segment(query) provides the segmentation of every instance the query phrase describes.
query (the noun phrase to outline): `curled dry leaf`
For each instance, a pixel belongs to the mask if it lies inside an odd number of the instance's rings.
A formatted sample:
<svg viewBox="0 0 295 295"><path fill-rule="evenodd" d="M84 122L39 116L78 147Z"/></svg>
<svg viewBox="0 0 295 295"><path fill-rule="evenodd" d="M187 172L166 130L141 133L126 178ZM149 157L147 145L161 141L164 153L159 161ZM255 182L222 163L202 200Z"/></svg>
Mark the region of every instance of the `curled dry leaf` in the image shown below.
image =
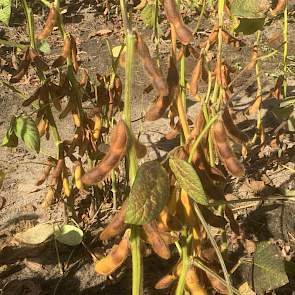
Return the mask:
<svg viewBox="0 0 295 295"><path fill-rule="evenodd" d="M137 53L139 54L140 58L145 70L151 81L155 90L159 96L167 96L169 92L167 83L163 77L163 75L153 59L152 59L147 46L143 39L139 33L137 33L137 40L136 45Z"/></svg>
<svg viewBox="0 0 295 295"><path fill-rule="evenodd" d="M137 158L140 159L145 157L147 153L147 147L137 139L134 140L134 145L136 153Z"/></svg>
<svg viewBox="0 0 295 295"><path fill-rule="evenodd" d="M198 60L193 70L190 82L190 91L192 96L196 96L198 92L199 84L200 79L202 74L203 61L203 57L201 56Z"/></svg>
<svg viewBox="0 0 295 295"><path fill-rule="evenodd" d="M226 168L230 174L234 175L232 176L240 177L244 176L245 171L243 166L239 161L233 151L228 141L225 127L222 120L218 120L213 126L212 130L213 134L214 142L220 158Z"/></svg>
<svg viewBox="0 0 295 295"><path fill-rule="evenodd" d="M37 39L42 40L46 39L51 33L52 32L57 20L58 13L55 7L53 6L52 6L49 11L49 13L46 22L42 31L37 35Z"/></svg>
<svg viewBox="0 0 295 295"><path fill-rule="evenodd" d="M182 44L187 45L191 42L193 38L193 34L188 26L184 24L182 17L177 7L175 0L164 0L164 8L167 19L173 26L175 29L176 34Z"/></svg>
<svg viewBox="0 0 295 295"><path fill-rule="evenodd" d="M29 66L31 61L30 56L30 52L29 48L28 48L25 53L23 58L20 64L16 73L11 77L9 82L12 83L16 83L20 81L28 72Z"/></svg>
<svg viewBox="0 0 295 295"><path fill-rule="evenodd" d="M229 111L228 107L226 107L223 112L222 117L224 125L229 136L233 141L239 144L243 144L248 142L248 136L240 130L237 126L238 125L234 123L231 115Z"/></svg>
<svg viewBox="0 0 295 295"><path fill-rule="evenodd" d="M116 125L113 132L110 144L110 149L98 165L88 172L82 176L82 182L87 185L91 185L95 184L104 179L109 172L116 167L125 154L127 148L128 140L128 130L126 124L121 119Z"/></svg>
<svg viewBox="0 0 295 295"><path fill-rule="evenodd" d="M107 276L111 274L121 266L127 258L129 250L129 236L125 235L118 245L114 245L112 249L109 254L105 257L99 260L95 261L95 272L101 275Z"/></svg>

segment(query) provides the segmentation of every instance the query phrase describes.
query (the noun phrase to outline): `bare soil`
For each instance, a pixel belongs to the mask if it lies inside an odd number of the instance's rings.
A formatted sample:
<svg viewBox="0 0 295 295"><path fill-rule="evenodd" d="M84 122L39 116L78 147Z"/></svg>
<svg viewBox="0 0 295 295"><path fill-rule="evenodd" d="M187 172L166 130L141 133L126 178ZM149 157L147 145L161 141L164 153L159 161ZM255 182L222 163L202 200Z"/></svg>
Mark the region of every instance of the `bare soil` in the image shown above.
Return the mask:
<svg viewBox="0 0 295 295"><path fill-rule="evenodd" d="M15 233L20 232L37 223L63 219L63 211L60 204L55 205L50 210L40 207L47 186L36 187L34 184L42 169L41 162L49 155L55 156L56 150L52 141L42 140L41 154L30 153L21 145L15 149L0 148L0 171L5 172L5 179L0 192L0 286L1 294L59 294L63 295L72 294L131 294L131 259L111 278L100 277L94 271L93 264L90 256L82 246L73 248L58 244L59 257L68 267L62 275L60 271L57 252L53 242L33 248L16 245L11 247L11 239ZM65 15L66 30L77 38L80 66L88 69L92 79L96 73L106 74L110 69L111 62L105 40L107 36L114 47L122 42L122 24L118 15L104 16L96 5L90 1L77 2L69 5ZM294 168L294 144L292 136L285 136L281 145L282 155L278 157L279 148L274 149L267 146L262 154L258 145L253 147L244 161L247 171L245 179L237 180L228 177L228 185L225 189L230 199L244 199L259 196L268 196L279 192L283 189L295 190L295 174L282 166L283 164ZM272 239L292 261L295 247L295 223L294 219L295 205L291 203L274 202L270 204L261 202L236 204L234 210L236 217L249 238L257 241ZM169 142L163 138L169 129L168 118L163 118L155 122L147 122L140 119L153 99L153 93L142 94L148 82L141 66L136 62L134 68L132 115L134 131L148 147L149 152L142 161L162 157L178 143L174 140ZM245 116L241 110L246 109L255 96L255 80L251 77L241 77L237 82L239 88L253 79L253 87L239 93L233 102L234 109L241 111L237 114L237 121L242 129L250 135L255 132L256 118ZM167 291L156 291L153 287L156 281L167 272L177 258L176 254L170 261L164 261L153 255L148 255L144 258L145 274L145 294L168 294ZM22 101L19 96L3 85L0 96L0 139L5 135L11 116L25 111L21 105ZM0 28L9 40L18 42L27 40L26 29L23 16L19 7L12 18L13 26ZM273 138L273 131L280 123L273 115L271 111L276 103L273 99L264 100L263 111L264 124L269 139ZM87 239L91 248L101 253L111 246L102 244L96 237L107 220L101 221L98 217L93 224L93 232ZM276 58L263 64L264 75L263 80L265 97L275 80L265 76L274 74L280 62ZM0 50L1 62L1 80L7 81L11 73L9 66L12 54L11 48L1 46ZM250 55L249 49L235 50L226 48L225 58L230 65L242 64ZM57 30L48 39L53 51L47 58L49 63L57 57L62 43ZM38 84L31 72L29 77L17 86L28 96ZM66 119L58 124L62 139L70 138L74 131L71 122ZM162 40L160 48L163 73L167 71L169 40ZM144 28L137 15L135 21L153 50L155 45L151 43L151 31ZM289 47L291 56L295 54L294 35L294 16L290 21L290 40ZM35 13L35 20L39 29L44 20L44 11L37 5ZM192 99L188 101L189 107L189 116L193 119L199 104ZM275 294L294 294L294 281L290 280L290 285ZM288 96L294 96L295 81L292 77L289 81ZM195 60L190 56L187 61L187 73L191 73ZM113 32L109 35L89 37L104 29L108 29ZM228 257L229 261L234 261L235 252L234 243ZM204 24L201 32L208 33L208 29ZM241 272L241 277L247 277L247 270ZM192 27L196 24L192 18ZM237 282L242 278L236 277ZM125 76L122 70L121 77Z"/></svg>

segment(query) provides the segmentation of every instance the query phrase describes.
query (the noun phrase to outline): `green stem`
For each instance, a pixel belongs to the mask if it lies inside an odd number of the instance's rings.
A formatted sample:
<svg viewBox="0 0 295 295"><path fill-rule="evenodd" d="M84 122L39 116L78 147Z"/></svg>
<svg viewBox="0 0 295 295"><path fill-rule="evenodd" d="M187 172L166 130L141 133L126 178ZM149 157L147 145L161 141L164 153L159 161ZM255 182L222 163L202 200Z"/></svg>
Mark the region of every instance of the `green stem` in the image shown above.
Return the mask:
<svg viewBox="0 0 295 295"><path fill-rule="evenodd" d="M202 8L201 9L200 16L199 16L197 24L193 32L193 34L197 33L198 30L203 16L204 14L207 0L203 0Z"/></svg>
<svg viewBox="0 0 295 295"><path fill-rule="evenodd" d="M137 159L133 142L133 138L131 126L131 109L132 87L134 51L135 43L135 37L132 31L131 22L129 18L127 13L127 9L125 0L120 0L121 12L123 20L126 37L126 60L125 79L124 102L124 111L123 109L124 120L129 130L129 141L127 158L129 179L129 184L131 188L134 181L136 175L137 169ZM143 273L143 267L141 253L140 230L142 229L136 225L131 225L131 242L132 264L132 295L143 295L143 285L142 281Z"/></svg>
<svg viewBox="0 0 295 295"><path fill-rule="evenodd" d="M182 267L181 272L179 277L177 286L176 290L175 295L182 295L184 291L186 274L189 266L188 247L188 246L190 242L191 236L187 238L186 238L182 247L181 246L181 251L182 257L181 255L182 261ZM186 230L184 236L186 237Z"/></svg>
<svg viewBox="0 0 295 295"><path fill-rule="evenodd" d="M214 238L202 213L200 209L199 208L197 203L194 203L194 208L196 213L204 228L213 247L215 251L219 261L224 274L227 290L228 288L228 293L229 295L233 295L233 289L229 273L228 272L224 261L222 255Z"/></svg>
<svg viewBox="0 0 295 295"><path fill-rule="evenodd" d="M192 147L189 157L188 162L191 163L193 155L194 155L197 149L197 148L203 137L208 131L214 122L217 120L218 116L219 115L215 115L215 116L211 118L209 122L207 123L205 127L199 135L195 141Z"/></svg>

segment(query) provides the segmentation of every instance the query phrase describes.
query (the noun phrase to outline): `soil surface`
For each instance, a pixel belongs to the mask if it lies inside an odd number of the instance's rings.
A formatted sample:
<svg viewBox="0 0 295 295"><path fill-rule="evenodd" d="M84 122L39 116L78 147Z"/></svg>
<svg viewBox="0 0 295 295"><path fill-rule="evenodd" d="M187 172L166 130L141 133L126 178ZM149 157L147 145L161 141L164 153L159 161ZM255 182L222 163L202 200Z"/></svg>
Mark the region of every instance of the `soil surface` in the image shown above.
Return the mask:
<svg viewBox="0 0 295 295"><path fill-rule="evenodd" d="M58 243L58 252L53 241L37 247L21 246L13 243L13 236L38 223L63 220L64 212L61 204L56 204L49 209L40 207L48 184L37 187L35 183L42 170L41 164L48 155L56 156L56 147L52 140L42 139L41 154L30 152L21 144L16 149L0 148L0 172L4 172L5 178L0 193L0 288L1 294L73 294L131 294L131 257L112 277L104 278L95 273L91 257L83 247L68 247ZM274 115L272 111L279 103L273 98L264 99L262 115L268 143L262 151L259 144L252 146L244 160L247 176L239 180L229 177L225 189L227 200L234 200L268 196L295 190L295 173L285 167L294 169L295 147L292 135L285 135L282 139L280 145L271 147L269 143L274 137L274 129L282 123ZM123 40L122 22L116 10L112 5L110 14L104 16L102 5L98 5L93 1L70 1L64 15L66 31L70 32L76 38L78 46L78 59L81 67L88 69L90 77L94 80L96 73L105 74L110 72L111 59L109 55L106 40L107 38L112 46L120 45ZM233 206L233 211L247 238L255 241L272 240L280 249L287 259L292 260L295 247L295 204L288 202L247 202ZM150 84L137 58L134 68L132 111L133 131L148 148L148 152L142 162L150 159L161 158L178 144L179 138L169 141L164 138L169 129L169 121L167 116L154 122L148 122L141 119L154 97L154 91L147 94L143 90ZM237 94L233 100L233 108L236 112L236 123L250 136L254 135L256 123L256 116L247 116L245 111L255 98L256 88L254 75L243 75L236 81L235 90ZM28 114L34 110L22 107L22 98L3 84L1 88L0 101L0 138L4 137L12 115ZM147 251L144 261L145 270L144 285L145 294L168 294L166 290L160 291L153 288L158 279L168 272L170 268L177 259L177 252L168 262L158 258ZM16 7L9 27L0 27L1 38L20 43L27 41L26 27L21 7ZM107 214L99 212L91 226L92 231L86 239L91 249L102 255L112 245L99 242L97 235L108 221L113 212L111 207L105 209ZM262 75L263 95L267 97L282 66L281 56L273 58L262 64ZM253 37L246 37L247 46L239 50L225 46L224 51L225 61L234 67L243 66L250 56L250 48L254 41ZM12 61L15 53L10 47L0 46L1 81L8 81L12 72ZM28 76L16 85L28 98L38 84L34 72L29 72ZM45 57L50 64L58 55L62 44L58 29L47 39L53 51ZM291 13L289 28L289 44L290 68L294 70L295 40L294 36L295 32L294 18ZM163 73L167 73L170 40L165 37L160 43L160 60ZM138 13L133 17L137 27L149 45L151 52L155 50L150 29L145 28ZM71 120L65 119L57 123L62 139L70 139L75 131ZM40 29L48 11L35 4L34 11L37 32ZM195 46L209 33L211 27L206 20L201 26L195 40ZM188 97L188 116L193 121L199 105L192 97ZM292 294L295 289L294 281L290 276L290 284L280 290L275 294ZM188 80L196 59L190 56L186 61L186 75ZM295 80L291 76L288 82L288 96L295 96ZM228 255L228 261L234 260L235 249L233 244ZM196 15L187 17L191 27L195 26ZM168 30L167 22L163 20L162 31ZM91 202L84 197L86 211L89 207ZM98 209L101 200L92 197ZM125 72L120 68L119 74L123 81ZM266 28L269 35L276 27ZM241 277L245 277L248 271L241 270ZM61 274L60 264L66 266ZM235 281L240 282L241 278L237 277ZM122 200L119 196L119 206Z"/></svg>

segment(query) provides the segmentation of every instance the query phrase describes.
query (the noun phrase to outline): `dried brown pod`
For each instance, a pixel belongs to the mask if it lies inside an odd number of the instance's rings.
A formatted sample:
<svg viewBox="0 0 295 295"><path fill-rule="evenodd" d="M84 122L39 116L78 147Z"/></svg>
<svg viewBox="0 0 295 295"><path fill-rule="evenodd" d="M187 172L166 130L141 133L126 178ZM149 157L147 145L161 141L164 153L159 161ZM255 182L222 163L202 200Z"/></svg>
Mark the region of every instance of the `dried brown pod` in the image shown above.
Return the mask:
<svg viewBox="0 0 295 295"><path fill-rule="evenodd" d="M198 92L199 83L202 73L203 61L203 57L201 56L198 60L193 70L190 82L190 92L192 96L196 96Z"/></svg>
<svg viewBox="0 0 295 295"><path fill-rule="evenodd" d="M80 68L81 73L79 82L80 86L85 87L87 84L89 80L89 77L87 69L83 68Z"/></svg>
<svg viewBox="0 0 295 295"><path fill-rule="evenodd" d="M170 57L168 73L167 77L167 81L169 90L169 95L167 96L158 96L151 106L149 108L145 115L145 119L149 121L154 121L162 117L164 114L169 105L178 97L179 91L179 78L177 69L175 63L174 58Z"/></svg>
<svg viewBox="0 0 295 295"><path fill-rule="evenodd" d="M146 72L149 77L154 88L158 95L162 96L166 96L169 92L167 83L163 77L163 75L153 59L151 58L148 47L139 33L137 33L137 39L136 46L137 52L139 55L142 63Z"/></svg>
<svg viewBox="0 0 295 295"><path fill-rule="evenodd" d="M105 257L99 260L95 261L95 269L96 273L101 274L99 275L107 276L111 274L121 266L127 258L129 250L129 239L128 235L125 235L122 239L118 245L114 245L112 249L109 254Z"/></svg>
<svg viewBox="0 0 295 295"><path fill-rule="evenodd" d="M31 48L30 47L29 51L31 63L34 66L36 66L36 68L42 71L46 71L50 68L49 67L47 64L35 49Z"/></svg>
<svg viewBox="0 0 295 295"><path fill-rule="evenodd" d="M190 135L190 139L196 139L197 137L200 133L204 127L205 123L205 120L202 109L200 109L196 115L194 123L194 126L192 130Z"/></svg>
<svg viewBox="0 0 295 295"><path fill-rule="evenodd" d="M276 98L277 100L281 100L282 92L282 88L284 81L284 75L281 75L277 78L275 86L271 91L270 95Z"/></svg>
<svg viewBox="0 0 295 295"><path fill-rule="evenodd" d="M53 204L55 200L55 192L53 188L54 187L49 187L49 189L46 194L43 200L41 205L43 208L47 208Z"/></svg>
<svg viewBox="0 0 295 295"><path fill-rule="evenodd" d="M226 129L227 133L231 139L235 142L239 144L243 144L248 142L248 137L245 133L240 130L234 122L230 113L228 107L226 107L223 112L222 117L224 125Z"/></svg>
<svg viewBox="0 0 295 295"><path fill-rule="evenodd" d="M54 68L62 66L65 62L67 58L71 56L71 37L68 35L67 34L64 38L64 43L62 51L59 57L53 62L52 67L54 67Z"/></svg>
<svg viewBox="0 0 295 295"><path fill-rule="evenodd" d="M213 277L210 273L206 273L208 279L213 289L216 291L220 294L228 294L228 290L226 286L219 280L214 276Z"/></svg>
<svg viewBox="0 0 295 295"><path fill-rule="evenodd" d="M52 171L51 176L51 185L55 185L60 177L62 172L64 168L64 159L58 159L56 165Z"/></svg>
<svg viewBox="0 0 295 295"><path fill-rule="evenodd" d="M83 190L83 184L81 179L84 172L82 166L81 162L79 161L75 161L74 166L74 178L75 184L78 190Z"/></svg>
<svg viewBox="0 0 295 295"><path fill-rule="evenodd" d="M243 165L241 164L232 150L232 149L228 141L226 130L225 128L222 120L218 120L213 126L212 130L213 134L214 142L219 156L224 165L230 174L237 177L242 177L245 173Z"/></svg>
<svg viewBox="0 0 295 295"><path fill-rule="evenodd" d="M20 81L28 72L28 69L31 61L30 56L30 52L29 47L26 51L22 60L15 75L12 76L9 81L11 83L16 83Z"/></svg>
<svg viewBox="0 0 295 295"><path fill-rule="evenodd" d="M45 134L49 124L48 120L44 117L43 116L39 122L38 121L37 127L39 134L40 137L43 137Z"/></svg>
<svg viewBox="0 0 295 295"><path fill-rule="evenodd" d="M255 45L252 50L251 59L250 57L250 62L246 65L245 69L247 70L251 70L256 66L258 55L258 47Z"/></svg>
<svg viewBox="0 0 295 295"><path fill-rule="evenodd" d="M77 58L77 53L78 53L76 40L75 39L72 35L70 35L71 45L71 54L73 67L75 72L77 73L77 72L79 68L79 66Z"/></svg>
<svg viewBox="0 0 295 295"><path fill-rule="evenodd" d="M195 268L192 266L190 266L186 274L185 279L186 288L188 289L191 295L206 295L208 294L199 277L197 273Z"/></svg>
<svg viewBox="0 0 295 295"><path fill-rule="evenodd" d="M148 243L150 243L155 253L160 257L167 260L171 257L171 253L169 248L168 246L162 237L159 232L155 221L152 221L151 223L143 225L143 229L147 237L147 238Z"/></svg>
<svg viewBox="0 0 295 295"><path fill-rule="evenodd" d="M43 170L43 174L39 177L35 184L37 186L39 186L45 182L45 181L48 177L52 168L53 168L52 163L49 159L45 162L45 166Z"/></svg>
<svg viewBox="0 0 295 295"><path fill-rule="evenodd" d="M116 125L113 132L110 144L110 148L108 152L96 167L95 167L88 172L84 174L82 178L82 182L87 185L91 185L95 184L104 179L104 178L110 171L116 167L125 154L127 148L128 140L128 128L125 123L121 119Z"/></svg>
<svg viewBox="0 0 295 295"><path fill-rule="evenodd" d="M157 120L162 117L166 110L167 106L167 98L162 96L158 96L151 106L149 108L145 115L145 119L148 121L153 121Z"/></svg>
<svg viewBox="0 0 295 295"><path fill-rule="evenodd" d="M200 47L203 48L207 46L212 47L210 46L214 45L217 39L218 36L219 26L217 22L213 27L213 28L208 37L208 39L200 44Z"/></svg>
<svg viewBox="0 0 295 295"><path fill-rule="evenodd" d="M93 134L93 138L96 140L98 140L100 136L102 127L102 120L99 114L96 114L94 117L94 123Z"/></svg>
<svg viewBox="0 0 295 295"><path fill-rule="evenodd" d="M162 290L160 289L165 289L171 286L173 282L177 279L177 278L178 277L173 274L168 274L166 275L159 280L154 287L154 288L160 290L158 289Z"/></svg>
<svg viewBox="0 0 295 295"><path fill-rule="evenodd" d="M245 44L242 40L241 40L233 36L228 32L224 30L222 30L222 38L225 44L229 45L235 48L240 48L246 45Z"/></svg>
<svg viewBox="0 0 295 295"><path fill-rule="evenodd" d="M49 13L43 29L39 34L38 32L37 39L39 40L43 40L47 38L51 33L52 32L57 20L58 13L55 7L53 6L52 6L49 11Z"/></svg>
<svg viewBox="0 0 295 295"><path fill-rule="evenodd" d="M102 240L108 240L113 237L118 235L123 232L126 228L126 224L124 222L126 212L127 208L127 202L125 201L122 206L121 208L115 215L107 226L101 233L99 238Z"/></svg>
<svg viewBox="0 0 295 295"><path fill-rule="evenodd" d="M286 5L287 5L287 0L278 0L277 3L277 4L273 10L271 12L272 16L276 16L284 10Z"/></svg>
<svg viewBox="0 0 295 295"><path fill-rule="evenodd" d="M182 17L177 7L175 0L164 0L164 8L167 19L173 26L175 29L176 34L178 38L182 44L187 45L192 41L193 37L193 36L192 32L188 26L184 24Z"/></svg>

